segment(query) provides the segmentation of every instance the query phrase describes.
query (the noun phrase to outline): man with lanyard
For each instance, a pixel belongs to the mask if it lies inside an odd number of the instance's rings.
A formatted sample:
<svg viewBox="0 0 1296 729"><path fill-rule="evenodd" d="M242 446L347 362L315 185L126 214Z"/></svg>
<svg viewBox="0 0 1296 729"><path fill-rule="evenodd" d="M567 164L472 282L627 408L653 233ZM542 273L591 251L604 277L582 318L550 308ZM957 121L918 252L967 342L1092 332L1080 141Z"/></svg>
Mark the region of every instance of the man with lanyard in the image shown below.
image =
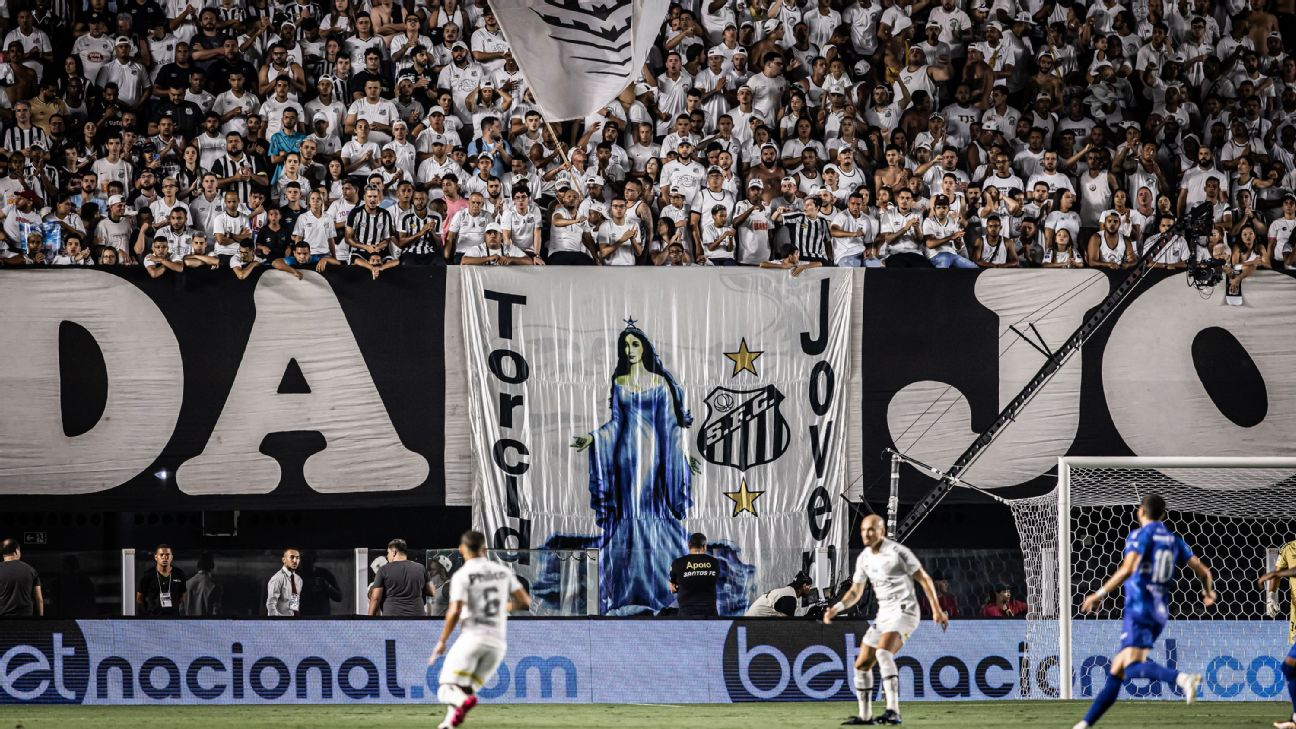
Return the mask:
<svg viewBox="0 0 1296 729"><path fill-rule="evenodd" d="M300 605L302 585L302 578L296 573L300 563L300 552L293 548L287 548L282 555L282 568L273 575L268 582L266 607L268 616L277 616L292 617L300 615Z"/></svg>
<svg viewBox="0 0 1296 729"><path fill-rule="evenodd" d="M161 544L152 552L156 567L138 581L136 597L137 614L154 617L181 615L186 593L186 581L183 571L172 566L174 555L170 545Z"/></svg>

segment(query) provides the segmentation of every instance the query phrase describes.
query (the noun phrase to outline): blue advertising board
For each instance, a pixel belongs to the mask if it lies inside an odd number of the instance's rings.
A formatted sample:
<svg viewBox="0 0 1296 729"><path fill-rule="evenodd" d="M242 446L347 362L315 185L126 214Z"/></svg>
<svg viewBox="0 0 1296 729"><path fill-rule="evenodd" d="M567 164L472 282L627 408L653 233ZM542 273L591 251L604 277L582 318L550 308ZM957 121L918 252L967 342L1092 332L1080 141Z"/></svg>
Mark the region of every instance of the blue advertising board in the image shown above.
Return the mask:
<svg viewBox="0 0 1296 729"><path fill-rule="evenodd" d="M0 703L169 704L434 703L440 663L427 661L442 624L437 620L163 621L8 621L0 633ZM852 700L848 677L866 622L843 620L831 626L800 620L526 620L510 623L508 653L495 678L480 692L483 700L501 703L721 703L751 701ZM1030 666L1022 621L954 621L945 634L925 622L897 658L903 700L972 700L1056 697L1056 658ZM1284 691L1278 658L1286 651L1286 626L1282 621L1173 622L1153 657L1182 669L1204 672L1204 700L1264 700ZM1100 683L1119 631L1117 621L1088 621L1075 624L1075 696L1088 697ZM1126 693L1149 698L1175 699L1170 688L1130 685Z"/></svg>

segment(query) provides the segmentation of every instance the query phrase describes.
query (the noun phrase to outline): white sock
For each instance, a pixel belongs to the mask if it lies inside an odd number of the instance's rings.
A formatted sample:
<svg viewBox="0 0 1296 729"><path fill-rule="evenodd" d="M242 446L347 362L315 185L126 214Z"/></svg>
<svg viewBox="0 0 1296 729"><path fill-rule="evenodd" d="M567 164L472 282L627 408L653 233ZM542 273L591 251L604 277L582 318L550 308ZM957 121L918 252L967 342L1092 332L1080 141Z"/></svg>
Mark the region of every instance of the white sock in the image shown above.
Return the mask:
<svg viewBox="0 0 1296 729"><path fill-rule="evenodd" d="M859 711L858 718L866 720L871 719L871 701L873 689L873 677L872 668L865 670L856 668L855 673L855 685Z"/></svg>
<svg viewBox="0 0 1296 729"><path fill-rule="evenodd" d="M899 712L898 670L892 652L880 649L875 652L882 680L882 684L886 701L886 708L890 711Z"/></svg>
<svg viewBox="0 0 1296 729"><path fill-rule="evenodd" d="M451 684L441 684L438 689L437 696L439 701L452 707L460 707L468 695L459 686Z"/></svg>
<svg viewBox="0 0 1296 729"><path fill-rule="evenodd" d="M456 706L448 706L446 716L443 722L444 725L448 726L452 724L452 721L456 711Z"/></svg>

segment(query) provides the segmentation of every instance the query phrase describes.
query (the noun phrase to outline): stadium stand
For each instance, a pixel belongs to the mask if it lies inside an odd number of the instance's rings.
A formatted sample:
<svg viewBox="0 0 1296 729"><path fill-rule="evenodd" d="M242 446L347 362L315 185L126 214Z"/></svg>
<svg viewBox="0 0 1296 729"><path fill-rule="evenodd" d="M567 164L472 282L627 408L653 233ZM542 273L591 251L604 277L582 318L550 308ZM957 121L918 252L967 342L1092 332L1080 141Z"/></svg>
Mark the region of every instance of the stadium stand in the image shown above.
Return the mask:
<svg viewBox="0 0 1296 729"><path fill-rule="evenodd" d="M10 3L0 70L5 212L0 262L10 266L144 265L157 277L191 266L227 266L244 276L260 264L287 269L358 265L378 274L394 265L535 263L625 265L781 265L1124 268L1191 206L1211 202L1216 226L1208 237L1174 242L1157 261L1179 268L1192 253L1234 263L1233 282L1260 268L1291 266L1296 222L1296 60L1285 51L1296 39L1291 2L1112 0L1087 4L941 1L691 2L674 5L639 79L604 110L582 121L550 126L543 117L486 2L185 2Z"/></svg>

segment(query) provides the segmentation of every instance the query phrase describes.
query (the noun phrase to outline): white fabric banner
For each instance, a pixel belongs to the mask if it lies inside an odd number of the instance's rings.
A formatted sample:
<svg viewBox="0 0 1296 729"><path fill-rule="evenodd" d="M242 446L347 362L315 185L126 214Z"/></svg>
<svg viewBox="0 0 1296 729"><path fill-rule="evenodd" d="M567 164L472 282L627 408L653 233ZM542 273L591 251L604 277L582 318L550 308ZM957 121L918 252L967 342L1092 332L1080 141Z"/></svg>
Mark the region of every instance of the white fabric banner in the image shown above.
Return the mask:
<svg viewBox="0 0 1296 729"><path fill-rule="evenodd" d="M463 309L475 463L474 520L497 548L600 549L600 613L609 614L655 612L672 605L668 580L671 560L685 554L688 533L706 533L711 553L721 559L721 614L739 614L762 592L790 582L799 570L813 572L818 547L827 563L843 558L850 518L844 501L847 392L852 283L849 271L811 271L796 279L782 272L706 270L589 270L475 268L463 271Z"/></svg>
<svg viewBox="0 0 1296 729"><path fill-rule="evenodd" d="M668 0L493 0L491 5L522 73L530 85L541 112L550 121L584 118L603 108L638 76L655 39L662 27L669 5Z"/></svg>

